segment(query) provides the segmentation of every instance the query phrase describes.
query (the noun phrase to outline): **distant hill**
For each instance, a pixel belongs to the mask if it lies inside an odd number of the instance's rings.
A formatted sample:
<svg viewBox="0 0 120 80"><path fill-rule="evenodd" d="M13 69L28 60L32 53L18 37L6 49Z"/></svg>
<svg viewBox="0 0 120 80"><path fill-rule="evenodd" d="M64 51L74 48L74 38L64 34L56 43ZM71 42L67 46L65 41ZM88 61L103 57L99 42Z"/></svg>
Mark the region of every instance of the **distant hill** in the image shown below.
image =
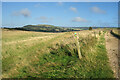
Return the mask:
<svg viewBox="0 0 120 80"><path fill-rule="evenodd" d="M71 27L75 29L87 30L90 28L88 27ZM92 29L105 28L118 28L116 27L92 27Z"/></svg>
<svg viewBox="0 0 120 80"><path fill-rule="evenodd" d="M28 25L21 27L13 28L9 28L3 27L6 29L14 30L18 30L31 31L44 32L65 32L76 31L85 30L89 30L89 27L60 27L52 25L38 24L40 25ZM92 27L92 29L103 28L118 28L116 27Z"/></svg>
<svg viewBox="0 0 120 80"><path fill-rule="evenodd" d="M80 31L80 29L67 28L63 27L59 27L51 25L28 25L24 26L20 28L16 28L14 29L21 30L31 31L44 32L63 32L76 31Z"/></svg>

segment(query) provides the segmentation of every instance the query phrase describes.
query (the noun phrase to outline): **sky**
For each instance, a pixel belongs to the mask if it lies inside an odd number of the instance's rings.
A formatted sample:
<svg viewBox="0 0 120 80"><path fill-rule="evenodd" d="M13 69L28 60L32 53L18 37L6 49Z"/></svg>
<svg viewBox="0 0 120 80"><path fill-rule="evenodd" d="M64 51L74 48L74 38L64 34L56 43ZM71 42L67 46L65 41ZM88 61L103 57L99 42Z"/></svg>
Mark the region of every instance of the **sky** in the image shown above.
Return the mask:
<svg viewBox="0 0 120 80"><path fill-rule="evenodd" d="M0 0L3 2L119 2L120 0Z"/></svg>
<svg viewBox="0 0 120 80"><path fill-rule="evenodd" d="M118 2L2 2L2 26L5 27L22 27L26 25L31 25L46 24L58 26L67 27L91 27L89 26L98 27L117 27L118 25Z"/></svg>

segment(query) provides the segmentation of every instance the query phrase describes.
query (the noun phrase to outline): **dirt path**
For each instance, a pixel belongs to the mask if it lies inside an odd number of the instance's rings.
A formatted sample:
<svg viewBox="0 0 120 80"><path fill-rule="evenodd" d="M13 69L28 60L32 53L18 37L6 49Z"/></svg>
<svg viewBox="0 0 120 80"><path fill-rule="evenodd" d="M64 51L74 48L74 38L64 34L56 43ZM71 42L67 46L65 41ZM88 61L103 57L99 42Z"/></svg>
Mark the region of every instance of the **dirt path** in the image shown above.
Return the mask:
<svg viewBox="0 0 120 80"><path fill-rule="evenodd" d="M110 33L109 31L108 33L106 33L105 37L106 41L106 45L107 53L109 60L110 65L114 73L114 77L117 78L118 78L119 73L117 72L119 72L118 59L118 52L120 52L120 49L118 49L119 47L118 48L119 44L118 46L118 41L120 41L120 40L115 37L111 34Z"/></svg>

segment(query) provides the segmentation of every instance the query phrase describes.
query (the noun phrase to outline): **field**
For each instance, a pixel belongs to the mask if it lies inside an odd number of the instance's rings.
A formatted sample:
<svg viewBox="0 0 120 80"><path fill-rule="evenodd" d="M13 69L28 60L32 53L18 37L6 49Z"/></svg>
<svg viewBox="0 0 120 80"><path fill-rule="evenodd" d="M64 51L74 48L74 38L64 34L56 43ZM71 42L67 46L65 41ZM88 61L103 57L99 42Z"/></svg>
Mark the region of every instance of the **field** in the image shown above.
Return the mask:
<svg viewBox="0 0 120 80"><path fill-rule="evenodd" d="M118 35L120 35L120 29L113 29L113 32Z"/></svg>
<svg viewBox="0 0 120 80"><path fill-rule="evenodd" d="M22 31L18 30L14 30L2 29L2 77L5 78L26 78L30 77L49 78L113 78L113 72L109 64L107 53L105 45L105 40L104 36L106 33L108 29L95 29L91 31L87 30L83 31L76 31L76 32L79 37L78 42L79 40L80 50L82 54L82 58L80 59L79 60L78 55L74 34L74 32L51 33L45 32Z"/></svg>

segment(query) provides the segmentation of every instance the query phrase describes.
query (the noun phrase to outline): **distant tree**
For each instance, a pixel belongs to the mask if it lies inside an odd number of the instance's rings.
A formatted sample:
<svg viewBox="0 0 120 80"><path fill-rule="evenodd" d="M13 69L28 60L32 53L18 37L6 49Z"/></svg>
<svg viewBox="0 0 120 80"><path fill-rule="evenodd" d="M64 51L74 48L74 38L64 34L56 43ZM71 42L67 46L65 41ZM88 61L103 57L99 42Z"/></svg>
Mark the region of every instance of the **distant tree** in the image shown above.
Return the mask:
<svg viewBox="0 0 120 80"><path fill-rule="evenodd" d="M89 30L92 30L92 27L89 27Z"/></svg>

